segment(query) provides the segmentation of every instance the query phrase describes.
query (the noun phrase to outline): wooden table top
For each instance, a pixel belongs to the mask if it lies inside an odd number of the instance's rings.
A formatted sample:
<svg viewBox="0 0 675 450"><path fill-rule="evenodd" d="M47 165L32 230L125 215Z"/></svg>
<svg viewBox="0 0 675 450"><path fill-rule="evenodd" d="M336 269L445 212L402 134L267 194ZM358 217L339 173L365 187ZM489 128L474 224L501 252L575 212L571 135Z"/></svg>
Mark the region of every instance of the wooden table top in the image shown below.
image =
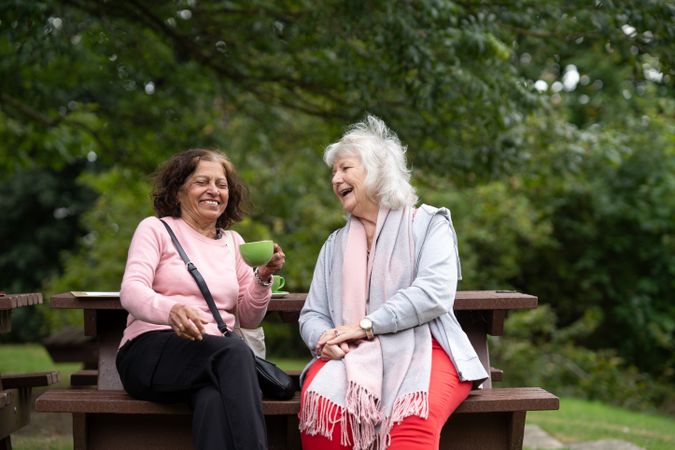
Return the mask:
<svg viewBox="0 0 675 450"><path fill-rule="evenodd" d="M0 310L9 310L32 305L41 304L43 300L42 293L32 293L10 294L4 294L0 294Z"/></svg>
<svg viewBox="0 0 675 450"><path fill-rule="evenodd" d="M486 310L484 311L529 309L537 308L538 298L532 295L511 291L457 291L454 306L455 311L470 310L475 311ZM98 296L94 293L86 296L76 295L71 292L66 292L51 296L50 303L51 308L66 309L103 310L122 310L118 295L107 294ZM291 293L282 297L272 298L268 307L269 312L299 312L306 298L307 293Z"/></svg>
<svg viewBox="0 0 675 450"><path fill-rule="evenodd" d="M0 295L0 334L10 333L11 329L11 318L12 310L23 307L34 305L41 304L43 300L42 293L36 293L7 294L3 292Z"/></svg>

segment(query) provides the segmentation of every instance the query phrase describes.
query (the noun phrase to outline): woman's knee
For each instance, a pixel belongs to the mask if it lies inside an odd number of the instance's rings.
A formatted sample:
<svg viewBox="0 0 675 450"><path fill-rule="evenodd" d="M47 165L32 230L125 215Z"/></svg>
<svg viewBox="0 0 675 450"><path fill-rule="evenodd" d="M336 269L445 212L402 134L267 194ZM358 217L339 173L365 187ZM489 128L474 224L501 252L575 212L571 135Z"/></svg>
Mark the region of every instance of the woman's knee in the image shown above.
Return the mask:
<svg viewBox="0 0 675 450"><path fill-rule="evenodd" d="M431 417L427 419L422 419L416 416L409 416L400 423L394 426L391 431L391 441L390 450L417 450L437 448L443 423L438 423L438 421Z"/></svg>
<svg viewBox="0 0 675 450"><path fill-rule="evenodd" d="M251 351L243 340L235 337L215 337L216 341L209 344L214 347L211 354L212 364L216 372L223 373L229 372L236 367L236 371L250 374L254 372L255 368L254 361L254 357Z"/></svg>

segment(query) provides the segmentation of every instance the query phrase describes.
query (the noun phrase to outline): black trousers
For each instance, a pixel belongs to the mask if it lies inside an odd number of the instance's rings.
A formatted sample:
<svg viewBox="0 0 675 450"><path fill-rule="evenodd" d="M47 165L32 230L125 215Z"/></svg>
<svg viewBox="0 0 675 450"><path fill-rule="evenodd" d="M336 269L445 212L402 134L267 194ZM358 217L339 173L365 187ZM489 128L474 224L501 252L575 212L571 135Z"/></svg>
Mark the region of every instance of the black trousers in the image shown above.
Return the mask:
<svg viewBox="0 0 675 450"><path fill-rule="evenodd" d="M134 398L164 403L187 402L193 411L192 421L193 443L196 449L219 449L254 450L267 448L265 423L262 411L262 399L257 380L252 352L242 340L236 337L205 335L203 341L190 341L180 338L171 330L145 333L126 343L118 352L116 363L125 390Z"/></svg>

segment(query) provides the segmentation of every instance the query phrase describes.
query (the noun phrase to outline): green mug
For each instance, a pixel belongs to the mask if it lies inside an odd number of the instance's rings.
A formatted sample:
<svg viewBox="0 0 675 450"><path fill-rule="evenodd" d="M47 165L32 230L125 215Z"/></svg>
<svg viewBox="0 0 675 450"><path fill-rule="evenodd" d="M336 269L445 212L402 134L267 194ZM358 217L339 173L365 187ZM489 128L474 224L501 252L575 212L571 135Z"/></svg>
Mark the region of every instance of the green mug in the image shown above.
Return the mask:
<svg viewBox="0 0 675 450"><path fill-rule="evenodd" d="M276 292L280 290L285 284L285 279L283 276L277 275L273 275L272 280L272 292Z"/></svg>
<svg viewBox="0 0 675 450"><path fill-rule="evenodd" d="M244 243L239 246L241 257L249 266L253 267L264 266L270 261L273 255L274 248L274 244L272 240L264 240L262 241L257 241Z"/></svg>

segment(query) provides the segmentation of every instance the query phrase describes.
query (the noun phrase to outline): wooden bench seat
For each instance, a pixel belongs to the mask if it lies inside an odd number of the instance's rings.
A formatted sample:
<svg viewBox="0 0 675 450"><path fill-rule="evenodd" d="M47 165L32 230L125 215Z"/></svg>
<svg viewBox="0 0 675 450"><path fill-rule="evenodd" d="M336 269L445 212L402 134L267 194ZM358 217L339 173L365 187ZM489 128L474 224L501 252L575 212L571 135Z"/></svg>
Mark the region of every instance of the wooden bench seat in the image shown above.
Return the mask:
<svg viewBox="0 0 675 450"><path fill-rule="evenodd" d="M36 400L35 411L70 413L74 414L75 426L86 426L90 429L100 422L101 429L108 428L108 432L89 433L90 437L96 435L101 441L81 443L74 448L123 448L130 450L148 445L142 436L160 436L170 426L170 439L161 442L162 448L190 448L190 410L183 404L162 404L134 399L122 391L116 390L72 389L54 389L44 393ZM520 388L497 388L472 391L469 397L461 404L444 429L442 441L453 448L466 449L495 448L519 448L522 444L522 426L527 411L559 409L559 399L541 388L533 387ZM269 440L280 446L271 448L288 449L299 448L299 435L297 429L297 416L300 404L298 392L293 399L286 401L264 400L263 407L269 434L277 438ZM487 421L492 425L490 436L486 436L483 427ZM482 413L485 417L477 421L463 417ZM459 428L466 442L457 441ZM157 427L157 433L148 433L152 427ZM466 433L467 428L475 428L474 433ZM477 428L474 424L482 425Z"/></svg>
<svg viewBox="0 0 675 450"><path fill-rule="evenodd" d="M58 383L59 379L59 372L55 371L50 371L48 372L18 373L19 374L3 374L0 376L1 384L4 389L23 388L30 388L34 387L47 386Z"/></svg>
<svg viewBox="0 0 675 450"><path fill-rule="evenodd" d="M123 391L116 390L72 389L52 389L41 395L36 402L36 411L47 412L119 414L170 414L187 415L192 413L185 404L165 404L134 399ZM270 415L298 414L299 409L299 392L293 399L285 401L264 400L263 405L263 414Z"/></svg>
<svg viewBox="0 0 675 450"><path fill-rule="evenodd" d="M42 412L95 413L124 414L191 414L187 406L180 404L164 404L134 399L123 391L113 390L51 389L42 394L36 401L36 410ZM557 409L559 405L558 398L544 389L537 387L518 387L514 388L497 388L472 391L468 398L458 408L455 413L478 413L491 412L548 410ZM299 412L300 401L299 392L291 399L282 401L264 399L262 412L266 415L278 415L295 414Z"/></svg>

